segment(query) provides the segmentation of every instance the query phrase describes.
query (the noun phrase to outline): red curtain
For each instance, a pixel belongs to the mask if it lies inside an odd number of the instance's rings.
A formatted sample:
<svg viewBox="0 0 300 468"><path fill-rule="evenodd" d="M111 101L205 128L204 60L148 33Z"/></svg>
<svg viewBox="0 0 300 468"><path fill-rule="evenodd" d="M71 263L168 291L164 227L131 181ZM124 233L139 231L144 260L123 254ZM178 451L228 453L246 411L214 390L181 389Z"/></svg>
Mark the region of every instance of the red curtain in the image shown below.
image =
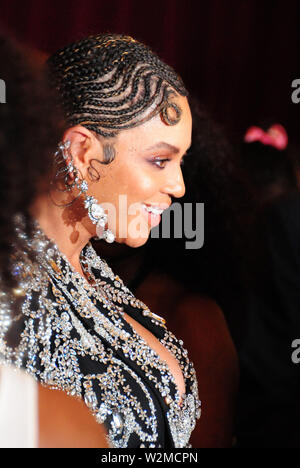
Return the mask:
<svg viewBox="0 0 300 468"><path fill-rule="evenodd" d="M216 119L225 124L230 131L241 137L247 126L258 123L265 118L285 125L293 141L300 143L299 139L300 105L293 104L291 98L293 80L300 77L298 44L299 40L299 1L275 1L270 2L235 0L197 0L59 0L46 1L36 0L0 0L0 21L17 37L30 45L49 53L72 41L90 34L109 31L130 34L148 44L180 73L191 92L200 98L203 104Z"/></svg>

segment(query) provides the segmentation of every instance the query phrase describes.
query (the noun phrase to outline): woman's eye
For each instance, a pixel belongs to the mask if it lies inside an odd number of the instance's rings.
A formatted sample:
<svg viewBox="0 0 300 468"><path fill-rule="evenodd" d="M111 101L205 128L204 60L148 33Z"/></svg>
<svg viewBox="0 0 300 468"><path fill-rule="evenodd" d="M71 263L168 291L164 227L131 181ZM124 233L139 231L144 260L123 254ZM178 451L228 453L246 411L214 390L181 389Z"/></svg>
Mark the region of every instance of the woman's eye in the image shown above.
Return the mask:
<svg viewBox="0 0 300 468"><path fill-rule="evenodd" d="M163 169L166 165L166 163L170 160L168 159L156 159L154 160L153 161L153 162L158 168Z"/></svg>

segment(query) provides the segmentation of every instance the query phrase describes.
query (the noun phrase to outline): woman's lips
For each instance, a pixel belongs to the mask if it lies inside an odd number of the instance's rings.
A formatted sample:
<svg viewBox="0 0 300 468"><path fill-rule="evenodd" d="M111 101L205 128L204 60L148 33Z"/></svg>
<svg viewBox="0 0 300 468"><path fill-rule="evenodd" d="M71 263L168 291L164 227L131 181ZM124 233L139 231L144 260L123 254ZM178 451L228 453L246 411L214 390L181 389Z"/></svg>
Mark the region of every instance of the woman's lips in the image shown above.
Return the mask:
<svg viewBox="0 0 300 468"><path fill-rule="evenodd" d="M156 213L158 212L151 212L147 210L147 207L150 208L154 209L156 211L155 208L162 212L165 208L158 207L158 206L142 204L142 214L143 216L151 227L155 227L156 226L160 223L161 219L161 214Z"/></svg>

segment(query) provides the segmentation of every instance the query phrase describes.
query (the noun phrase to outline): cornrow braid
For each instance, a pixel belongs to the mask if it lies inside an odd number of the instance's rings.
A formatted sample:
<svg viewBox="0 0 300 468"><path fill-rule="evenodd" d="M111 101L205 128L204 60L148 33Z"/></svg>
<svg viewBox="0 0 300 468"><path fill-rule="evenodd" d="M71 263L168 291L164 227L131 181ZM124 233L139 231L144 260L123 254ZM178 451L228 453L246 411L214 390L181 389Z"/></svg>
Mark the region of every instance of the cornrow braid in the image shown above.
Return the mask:
<svg viewBox="0 0 300 468"><path fill-rule="evenodd" d="M128 36L112 34L103 34L89 37L74 43L60 50L48 59L48 64L51 81L57 90L66 116L67 122L71 126L80 124L99 135L105 137L115 137L119 131L137 126L160 113L166 124L173 125L180 119L181 111L175 103L170 100L172 95L177 93L183 96L187 96L187 92L181 79L172 68L161 61L158 56L145 45ZM167 108L175 110L175 116L172 121Z"/></svg>

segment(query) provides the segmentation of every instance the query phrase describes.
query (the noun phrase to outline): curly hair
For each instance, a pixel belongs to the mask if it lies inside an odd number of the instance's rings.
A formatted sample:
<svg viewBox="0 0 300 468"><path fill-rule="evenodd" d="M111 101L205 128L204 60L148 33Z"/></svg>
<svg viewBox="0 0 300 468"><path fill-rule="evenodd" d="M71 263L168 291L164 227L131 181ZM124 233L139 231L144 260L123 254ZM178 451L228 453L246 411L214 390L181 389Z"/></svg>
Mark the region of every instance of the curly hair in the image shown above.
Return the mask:
<svg viewBox="0 0 300 468"><path fill-rule="evenodd" d="M24 213L26 220L26 230L29 230L29 217L28 213L30 206L38 192L40 183L49 173L51 160L55 147L61 136L60 118L56 108L52 105L53 97L47 85L42 69L33 65L29 50L22 47L12 39L1 33L0 40L1 79L6 83L6 103L0 104L0 156L1 160L0 183L0 198L1 202L0 217L0 269L2 278L6 284L14 285L14 281L9 269L9 259L12 253L14 237L14 227L13 218L16 213Z"/></svg>
<svg viewBox="0 0 300 468"><path fill-rule="evenodd" d="M158 56L145 45L128 36L113 34L103 34L89 37L71 44L60 50L50 57L48 61L50 79L58 92L67 121L70 126L80 124L99 135L105 137L115 137L119 131L137 126L159 113L168 125L176 124L180 118L181 111L171 98L175 91L181 95L187 96L187 92L181 79L172 68L161 61Z"/></svg>

